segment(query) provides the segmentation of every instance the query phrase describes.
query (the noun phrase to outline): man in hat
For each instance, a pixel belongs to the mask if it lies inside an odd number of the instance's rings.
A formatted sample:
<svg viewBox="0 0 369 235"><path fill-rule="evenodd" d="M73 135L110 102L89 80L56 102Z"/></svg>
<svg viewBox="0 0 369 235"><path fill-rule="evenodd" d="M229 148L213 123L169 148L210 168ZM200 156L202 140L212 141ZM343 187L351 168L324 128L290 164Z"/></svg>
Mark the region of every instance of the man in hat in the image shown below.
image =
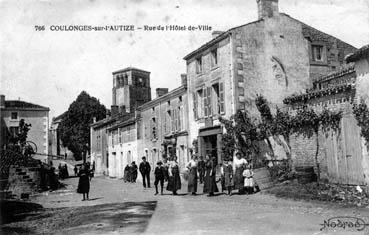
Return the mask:
<svg viewBox="0 0 369 235"><path fill-rule="evenodd" d="M155 181L154 183L156 191L155 195L159 194L158 193L158 184L160 181L161 191L161 195L163 195L163 190L165 175L165 169L162 165L162 162L160 161L158 161L154 172L155 176Z"/></svg>
<svg viewBox="0 0 369 235"><path fill-rule="evenodd" d="M139 166L139 170L142 176L143 182L143 187L146 188L146 179L147 181L147 185L149 189L150 187L150 174L151 168L150 164L146 161L146 157L142 157L142 161Z"/></svg>

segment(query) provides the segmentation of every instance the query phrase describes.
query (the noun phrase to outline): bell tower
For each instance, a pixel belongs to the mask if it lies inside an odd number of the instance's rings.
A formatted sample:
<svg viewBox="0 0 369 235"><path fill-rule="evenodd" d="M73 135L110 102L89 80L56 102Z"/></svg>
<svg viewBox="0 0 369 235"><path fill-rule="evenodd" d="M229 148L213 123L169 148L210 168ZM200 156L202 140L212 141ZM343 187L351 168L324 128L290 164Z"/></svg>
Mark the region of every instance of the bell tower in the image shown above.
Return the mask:
<svg viewBox="0 0 369 235"><path fill-rule="evenodd" d="M135 68L129 67L124 69L113 72L112 106L112 116L114 108L115 112L123 113L129 113L133 112L139 106L151 100L150 76L150 72Z"/></svg>

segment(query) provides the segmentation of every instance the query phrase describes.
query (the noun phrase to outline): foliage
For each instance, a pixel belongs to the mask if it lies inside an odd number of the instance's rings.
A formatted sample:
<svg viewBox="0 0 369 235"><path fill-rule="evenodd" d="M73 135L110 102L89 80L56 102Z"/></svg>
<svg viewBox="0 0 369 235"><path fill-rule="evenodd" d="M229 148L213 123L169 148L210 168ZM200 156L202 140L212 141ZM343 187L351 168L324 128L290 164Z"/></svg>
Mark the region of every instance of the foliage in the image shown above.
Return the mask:
<svg viewBox="0 0 369 235"><path fill-rule="evenodd" d="M361 129L361 136L366 140L367 146L369 149L368 143L369 145L369 110L364 100L361 100L359 104L354 103L353 108L353 112L357 121L358 125Z"/></svg>
<svg viewBox="0 0 369 235"><path fill-rule="evenodd" d="M13 133L9 135L9 141L7 144L7 149L24 154L24 155L29 156L35 153L36 149L33 149L32 146L27 143L27 141L28 133L31 128L31 124L27 123L26 123L24 119L19 120L18 132L17 133Z"/></svg>
<svg viewBox="0 0 369 235"><path fill-rule="evenodd" d="M258 141L266 140L272 152L273 150L268 137L282 135L288 143L290 134L302 135L308 138L316 136L317 145L315 158L318 170L319 168L317 159L319 149L318 134L320 130L327 132L331 130L338 131L342 115L342 111L331 111L325 108L320 114L312 109L305 106L297 110L295 114L291 114L287 111L283 111L277 108L276 113L274 117L265 98L259 95L256 99L255 103L261 117L261 121L254 120L249 115L247 111L239 111L228 120L224 119L220 120L226 129L227 133L223 135L223 153L225 157L229 157L233 155L235 149L239 150L245 154L248 158L255 158L259 152Z"/></svg>
<svg viewBox="0 0 369 235"><path fill-rule="evenodd" d="M61 122L59 128L63 145L73 152L74 156L79 159L88 151L90 144L90 125L93 121L94 116L98 121L106 117L106 109L104 105L100 104L99 100L95 98L90 96L84 91L82 91L77 98L69 107L68 111L64 114Z"/></svg>

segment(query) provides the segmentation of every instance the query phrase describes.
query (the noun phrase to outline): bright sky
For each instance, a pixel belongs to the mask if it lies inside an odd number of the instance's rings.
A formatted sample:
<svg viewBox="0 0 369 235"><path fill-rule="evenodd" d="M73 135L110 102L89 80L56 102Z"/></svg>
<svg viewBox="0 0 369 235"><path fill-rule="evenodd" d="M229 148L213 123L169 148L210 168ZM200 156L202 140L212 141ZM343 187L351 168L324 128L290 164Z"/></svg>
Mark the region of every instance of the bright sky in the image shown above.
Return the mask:
<svg viewBox="0 0 369 235"><path fill-rule="evenodd" d="M152 96L155 97L155 88L160 87L176 88L180 83L180 74L186 72L185 61L181 58L211 39L211 31L174 31L146 32L137 30L133 32L55 32L50 30L50 25L133 25L137 28L146 25L209 25L214 30L224 30L256 20L257 16L256 0L132 0L89 0L70 1L62 0L42 0L34 1L0 0L0 72L0 93L6 95L6 99L19 99L51 108L50 117L56 116L67 110L70 104L83 89L99 99L108 109L111 104L112 72L130 66L150 71L151 75ZM357 47L369 44L369 0L279 0L280 11L288 14L316 28L339 38ZM41 32L35 30L35 25L45 25L46 30Z"/></svg>

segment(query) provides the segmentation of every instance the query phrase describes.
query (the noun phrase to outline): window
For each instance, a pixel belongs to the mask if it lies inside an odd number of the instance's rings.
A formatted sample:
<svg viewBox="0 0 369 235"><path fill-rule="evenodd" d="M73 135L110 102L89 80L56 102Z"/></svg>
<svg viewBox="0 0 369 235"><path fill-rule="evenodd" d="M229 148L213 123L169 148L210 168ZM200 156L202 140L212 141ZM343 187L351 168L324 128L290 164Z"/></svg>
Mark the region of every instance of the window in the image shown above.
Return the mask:
<svg viewBox="0 0 369 235"><path fill-rule="evenodd" d="M199 118L198 109L198 101L197 97L198 99L197 94L199 92L194 92L193 95L193 108L194 116L195 120Z"/></svg>
<svg viewBox="0 0 369 235"><path fill-rule="evenodd" d="M206 87L208 88L204 88L204 111L205 117L208 117L212 115L212 111L211 96L211 89L213 88L209 87Z"/></svg>
<svg viewBox="0 0 369 235"><path fill-rule="evenodd" d="M9 127L9 131L11 136L14 137L18 136L19 132L19 127L17 126L18 127L11 126L13 127Z"/></svg>
<svg viewBox="0 0 369 235"><path fill-rule="evenodd" d="M218 63L218 56L217 49L215 49L211 51L211 65L212 67L216 67Z"/></svg>
<svg viewBox="0 0 369 235"><path fill-rule="evenodd" d="M18 120L18 113L16 112L11 112L11 120Z"/></svg>
<svg viewBox="0 0 369 235"><path fill-rule="evenodd" d="M197 74L201 74L202 72L202 57L200 57L196 59L196 72Z"/></svg>
<svg viewBox="0 0 369 235"><path fill-rule="evenodd" d="M312 45L312 57L313 61L322 62L324 61L324 47L321 45Z"/></svg>
<svg viewBox="0 0 369 235"><path fill-rule="evenodd" d="M156 119L154 118L152 118L151 123L151 128L152 132L151 135L151 139L157 139L157 134Z"/></svg>
<svg viewBox="0 0 369 235"><path fill-rule="evenodd" d="M224 84L222 81L221 83L217 83L212 86L213 90L214 99L213 100L213 113L216 114L224 114Z"/></svg>

